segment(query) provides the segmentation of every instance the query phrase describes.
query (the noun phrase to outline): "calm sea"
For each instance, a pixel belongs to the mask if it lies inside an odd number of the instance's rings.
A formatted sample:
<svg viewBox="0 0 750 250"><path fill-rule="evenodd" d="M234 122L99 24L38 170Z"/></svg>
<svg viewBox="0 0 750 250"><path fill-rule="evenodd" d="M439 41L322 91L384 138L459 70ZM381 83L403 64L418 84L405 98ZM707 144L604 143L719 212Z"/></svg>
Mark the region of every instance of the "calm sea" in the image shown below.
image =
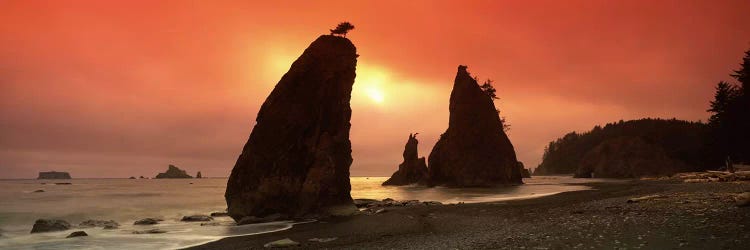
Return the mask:
<svg viewBox="0 0 750 250"><path fill-rule="evenodd" d="M230 217L216 218L219 225L203 226L198 223L179 222L182 215L207 214L217 211L224 211L226 207L223 197L226 185L226 178L206 179L100 179L46 180L0 180L0 249L171 249L209 242L231 236L254 234L288 229L293 225L289 222L282 222L237 226L233 226ZM387 177L351 177L352 197L378 199L391 198L399 200L410 199L439 201L444 203L497 201L515 199L525 199L564 192L588 189L578 183L601 180L581 179L555 176L524 179L525 185L487 189L473 188L469 189L427 188L413 186L399 187L384 187L380 185ZM63 232L29 234L33 224L37 218L63 219L75 225L86 219L114 220L122 224L119 229L109 230L91 228L83 229L91 236L66 239L71 230ZM156 217L164 219L163 223L153 226L133 226L133 221L148 217ZM133 234L133 230L144 230L158 227L168 232L163 234ZM71 182L73 185L55 185L54 182ZM40 189L46 192L33 192Z"/></svg>

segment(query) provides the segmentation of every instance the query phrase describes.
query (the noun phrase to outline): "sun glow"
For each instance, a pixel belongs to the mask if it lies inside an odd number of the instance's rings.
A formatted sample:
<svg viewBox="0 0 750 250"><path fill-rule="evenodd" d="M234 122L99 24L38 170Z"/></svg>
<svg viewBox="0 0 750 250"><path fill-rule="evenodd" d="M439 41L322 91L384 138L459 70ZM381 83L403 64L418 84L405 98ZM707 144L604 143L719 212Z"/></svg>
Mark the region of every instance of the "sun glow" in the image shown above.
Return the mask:
<svg viewBox="0 0 750 250"><path fill-rule="evenodd" d="M357 68L357 76L355 82L354 96L366 99L376 104L381 105L385 103L388 93L386 87L391 79L386 70L382 68L363 65Z"/></svg>
<svg viewBox="0 0 750 250"><path fill-rule="evenodd" d="M383 91L373 86L370 86L366 88L365 91L368 97L373 101L377 103L382 103L385 101L385 97Z"/></svg>

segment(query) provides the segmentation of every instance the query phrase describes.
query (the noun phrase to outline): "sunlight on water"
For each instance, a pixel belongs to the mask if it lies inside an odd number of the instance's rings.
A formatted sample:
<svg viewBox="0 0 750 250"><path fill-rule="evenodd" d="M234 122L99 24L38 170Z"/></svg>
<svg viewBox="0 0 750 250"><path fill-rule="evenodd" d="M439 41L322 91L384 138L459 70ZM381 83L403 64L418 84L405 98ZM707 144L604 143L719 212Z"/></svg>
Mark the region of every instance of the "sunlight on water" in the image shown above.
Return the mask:
<svg viewBox="0 0 750 250"><path fill-rule="evenodd" d="M51 180L0 180L0 249L172 249L214 241L225 237L270 232L291 228L292 222L282 222L236 226L229 217L217 217L214 225L201 226L199 222L179 222L182 216L196 214L207 214L218 211L224 211L226 207L223 197L226 185L226 178L210 179L171 179L167 180L139 179L83 179L63 180L73 185L56 185ZM398 187L384 187L380 185L387 177L351 177L352 197L378 199L391 198L399 200L411 199L439 201L445 203L494 201L529 198L569 191L583 190L588 188L575 183L593 181L561 177L539 177L524 179L525 185L487 189L471 188L460 189L440 188L427 188L414 186ZM77 229L86 231L90 236L68 239L64 238L74 230L61 232L29 234L34 221L40 218L64 219L74 225L88 219L115 220L121 224L120 228L112 230L97 228ZM134 226L133 221L149 217L163 218L163 223L152 226ZM136 230L146 230L156 228L168 231L163 234L132 234ZM39 188L46 192L35 193Z"/></svg>

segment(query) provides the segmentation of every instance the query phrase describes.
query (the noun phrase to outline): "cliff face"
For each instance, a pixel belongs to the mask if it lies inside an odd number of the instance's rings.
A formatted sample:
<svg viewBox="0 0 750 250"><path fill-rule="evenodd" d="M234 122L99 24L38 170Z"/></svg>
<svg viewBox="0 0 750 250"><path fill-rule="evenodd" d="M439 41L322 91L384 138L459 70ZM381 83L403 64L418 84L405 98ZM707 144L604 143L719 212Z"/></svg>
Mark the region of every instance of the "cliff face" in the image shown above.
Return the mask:
<svg viewBox="0 0 750 250"><path fill-rule="evenodd" d="M418 158L418 141L415 135L410 134L403 153L404 161L398 166L398 170L385 182L381 185L407 185L417 183L425 180L428 171L425 158L424 157Z"/></svg>
<svg viewBox="0 0 750 250"><path fill-rule="evenodd" d="M465 66L459 66L450 99L449 109L450 113L448 129L440 138L434 147L429 157L429 185L442 185L463 187L468 186L491 186L501 184L518 184L522 183L513 146L504 131L499 117L492 100L480 87L467 71Z"/></svg>
<svg viewBox="0 0 750 250"><path fill-rule="evenodd" d="M581 161L581 164L574 177L583 178L588 178L592 177L601 178L634 178L646 176L665 176L674 174L680 169L685 169L685 164L668 156L663 148L649 143L638 137L620 137L605 141L588 152Z"/></svg>
<svg viewBox="0 0 750 250"><path fill-rule="evenodd" d="M51 171L47 172L39 172L38 178L36 179L72 179L71 175L67 172L62 172Z"/></svg>
<svg viewBox="0 0 750 250"><path fill-rule="evenodd" d="M230 216L237 220L245 216L260 216L276 213L297 216L313 213L333 213L342 209L355 209L350 193L349 168L352 162L351 145L349 138L351 110L350 105L351 92L354 81L357 55L355 46L347 38L325 35L315 40L293 64L288 72L283 76L262 106L257 116L256 124L235 165L229 178L225 195Z"/></svg>
<svg viewBox="0 0 750 250"><path fill-rule="evenodd" d="M157 174L158 175L154 178L160 179L165 178L193 178L193 177L187 174L185 170L180 169L173 165L169 165L168 169L166 172Z"/></svg>

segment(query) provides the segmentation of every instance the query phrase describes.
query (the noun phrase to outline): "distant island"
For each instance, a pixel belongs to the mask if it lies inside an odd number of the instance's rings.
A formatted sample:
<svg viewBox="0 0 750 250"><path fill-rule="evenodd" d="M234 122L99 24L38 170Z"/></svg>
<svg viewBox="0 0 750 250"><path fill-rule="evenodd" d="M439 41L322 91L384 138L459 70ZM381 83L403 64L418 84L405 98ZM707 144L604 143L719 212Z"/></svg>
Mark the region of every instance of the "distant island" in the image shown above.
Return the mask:
<svg viewBox="0 0 750 250"><path fill-rule="evenodd" d="M67 172L47 171L49 172L39 172L38 178L36 179L72 179L71 175Z"/></svg>
<svg viewBox="0 0 750 250"><path fill-rule="evenodd" d="M193 178L193 177L187 174L185 170L180 169L177 167L173 165L169 165L167 171L163 173L159 173L155 178L157 179L176 178Z"/></svg>

